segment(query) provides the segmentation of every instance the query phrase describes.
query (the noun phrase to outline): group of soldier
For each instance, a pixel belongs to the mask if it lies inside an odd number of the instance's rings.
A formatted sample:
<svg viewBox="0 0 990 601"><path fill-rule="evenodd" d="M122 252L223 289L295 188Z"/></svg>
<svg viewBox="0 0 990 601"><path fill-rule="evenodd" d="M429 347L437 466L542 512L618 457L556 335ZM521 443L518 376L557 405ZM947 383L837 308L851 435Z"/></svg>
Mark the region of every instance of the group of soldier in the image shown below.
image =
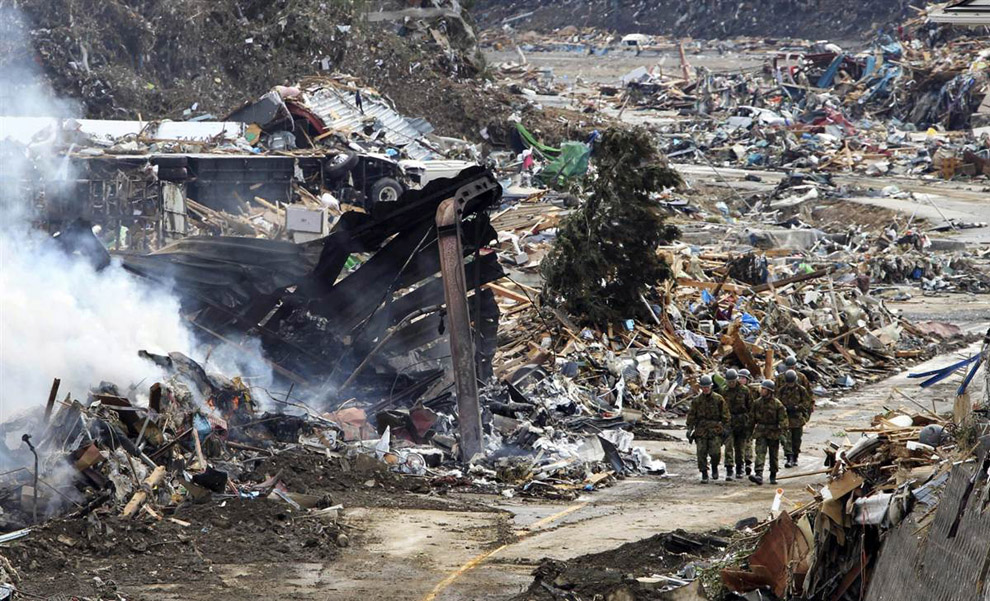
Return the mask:
<svg viewBox="0 0 990 601"><path fill-rule="evenodd" d="M783 447L786 460L784 468L796 466L802 443L803 428L815 410L809 379L798 369L796 357L791 356L779 367L776 379L766 379L757 385L750 385L752 374L746 369L729 369L724 373L725 386L721 394L715 392L713 378L707 374L699 379L701 393L693 399L687 417L687 439L696 444L697 460L702 482L709 482L709 459L712 479L719 480L718 468L724 445L725 451L725 480L742 479L744 472L754 484L762 484L765 461L769 454L769 483L776 484L779 448ZM755 466L753 448L755 443Z"/></svg>

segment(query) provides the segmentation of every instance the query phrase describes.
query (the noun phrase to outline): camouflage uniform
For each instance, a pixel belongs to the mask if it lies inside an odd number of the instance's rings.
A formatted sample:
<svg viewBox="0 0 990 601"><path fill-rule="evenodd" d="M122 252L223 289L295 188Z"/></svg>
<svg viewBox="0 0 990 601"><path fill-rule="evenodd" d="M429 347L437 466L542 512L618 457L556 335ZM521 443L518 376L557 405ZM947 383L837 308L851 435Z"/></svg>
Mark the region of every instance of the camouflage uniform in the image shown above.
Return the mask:
<svg viewBox="0 0 990 601"><path fill-rule="evenodd" d="M708 394L700 393L692 402L687 416L686 423L688 430L693 433L695 439L698 467L699 471L704 474L708 474L708 461L710 457L713 470L717 469L720 458L723 438L728 432L730 417L728 406L724 398L718 394L713 392Z"/></svg>
<svg viewBox="0 0 990 601"><path fill-rule="evenodd" d="M777 388L777 397L786 409L788 420L788 429L781 438L786 457L796 458L800 453L804 425L809 421L813 408L813 399L810 391L798 383L785 383Z"/></svg>
<svg viewBox="0 0 990 601"><path fill-rule="evenodd" d="M787 427L787 413L784 405L771 394L766 396L760 395L752 402L751 417L756 447L755 464L755 475L761 475L766 457L769 451L770 469L770 476L774 478L779 468L778 455L781 436Z"/></svg>
<svg viewBox="0 0 990 601"><path fill-rule="evenodd" d="M795 367L793 369L797 375L798 379L798 383L810 393L812 389L810 381L804 373ZM787 369L778 372L775 378L775 383L778 391L786 384L787 384L785 376Z"/></svg>
<svg viewBox="0 0 990 601"><path fill-rule="evenodd" d="M747 385L738 384L734 387L730 386L726 388L724 395L730 414L730 434L725 445L725 467L731 471L734 466L741 466L746 462L752 462L752 451L748 443L751 437L751 430L750 411L753 398L753 392Z"/></svg>

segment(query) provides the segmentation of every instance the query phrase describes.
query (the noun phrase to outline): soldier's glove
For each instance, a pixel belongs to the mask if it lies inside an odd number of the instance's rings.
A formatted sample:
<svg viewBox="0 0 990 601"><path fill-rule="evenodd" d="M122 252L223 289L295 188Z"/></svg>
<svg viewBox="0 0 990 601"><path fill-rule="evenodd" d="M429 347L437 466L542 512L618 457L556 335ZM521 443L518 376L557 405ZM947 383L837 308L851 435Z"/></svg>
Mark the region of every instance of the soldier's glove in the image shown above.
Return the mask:
<svg viewBox="0 0 990 601"><path fill-rule="evenodd" d="M689 443L694 443L695 438L693 430L689 430L688 432L687 430L687 439Z"/></svg>

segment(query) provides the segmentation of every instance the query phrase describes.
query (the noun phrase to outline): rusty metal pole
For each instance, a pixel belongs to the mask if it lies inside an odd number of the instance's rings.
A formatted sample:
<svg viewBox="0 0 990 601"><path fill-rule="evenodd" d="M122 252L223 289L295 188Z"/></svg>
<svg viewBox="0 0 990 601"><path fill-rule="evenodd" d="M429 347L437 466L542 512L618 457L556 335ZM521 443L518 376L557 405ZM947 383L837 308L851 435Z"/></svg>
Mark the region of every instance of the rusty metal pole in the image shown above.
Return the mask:
<svg viewBox="0 0 990 601"><path fill-rule="evenodd" d="M438 208L436 216L441 272L443 279L451 354L456 388L461 460L467 462L483 449L483 437L478 385L476 375L475 355L468 307L466 281L460 232L464 198L457 197L444 200Z"/></svg>

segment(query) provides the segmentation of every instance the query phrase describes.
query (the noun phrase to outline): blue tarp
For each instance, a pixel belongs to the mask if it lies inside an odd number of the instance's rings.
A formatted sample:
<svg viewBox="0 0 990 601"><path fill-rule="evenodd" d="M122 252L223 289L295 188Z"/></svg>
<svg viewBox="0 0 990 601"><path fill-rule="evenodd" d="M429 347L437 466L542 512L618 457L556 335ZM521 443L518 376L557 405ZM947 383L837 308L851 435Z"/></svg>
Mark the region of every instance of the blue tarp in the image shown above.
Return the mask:
<svg viewBox="0 0 990 601"><path fill-rule="evenodd" d="M826 71L820 78L817 84L817 88L826 88L831 87L840 67L844 60L846 55L839 53L833 60Z"/></svg>

